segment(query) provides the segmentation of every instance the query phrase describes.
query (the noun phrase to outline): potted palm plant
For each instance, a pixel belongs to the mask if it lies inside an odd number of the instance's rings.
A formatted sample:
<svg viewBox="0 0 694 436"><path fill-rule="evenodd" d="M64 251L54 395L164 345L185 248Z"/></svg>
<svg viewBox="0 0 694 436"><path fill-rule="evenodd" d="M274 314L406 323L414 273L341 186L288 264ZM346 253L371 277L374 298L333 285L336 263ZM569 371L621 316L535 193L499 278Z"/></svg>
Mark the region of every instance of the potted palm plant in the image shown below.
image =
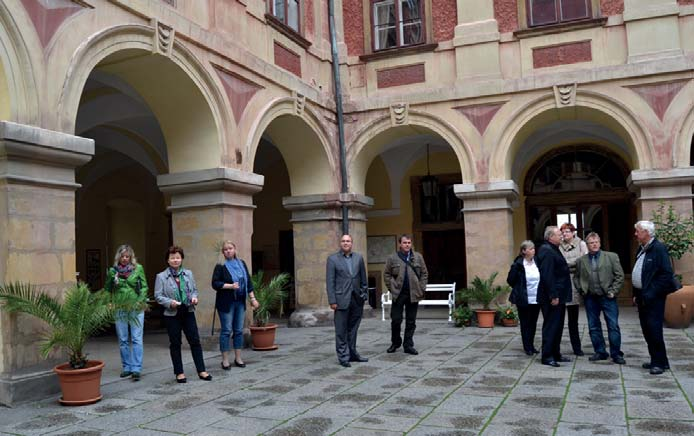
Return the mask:
<svg viewBox="0 0 694 436"><path fill-rule="evenodd" d="M109 293L103 290L93 293L85 283L77 283L67 289L62 300L52 296L29 284L16 283L0 285L0 307L10 313L24 313L35 317L45 322L48 326L41 343L40 352L45 359L54 349L64 349L67 353L69 362L57 365L54 369L59 378L62 394L59 402L64 405L82 405L94 403L101 399L100 389L101 375L104 365L103 361L88 359L83 350L87 339L115 321L116 312L121 309L125 311L135 310L143 302L125 293Z"/></svg>
<svg viewBox="0 0 694 436"><path fill-rule="evenodd" d="M255 295L258 305L253 314L253 323L250 327L253 347L254 350L274 350L278 348L274 342L277 324L269 323L269 318L272 310L276 309L280 305L287 294L286 289L290 280L290 275L286 273L280 273L268 281L264 281L264 272L261 270L251 277Z"/></svg>
<svg viewBox="0 0 694 436"><path fill-rule="evenodd" d="M478 327L483 328L492 328L494 324L494 320L496 311L490 309L491 302L505 293L509 293L508 286L504 285L494 285L494 281L499 272L493 272L488 279L482 279L477 276L475 276L471 283L471 287L462 289L458 291L465 300L478 303L483 307L480 309L476 309L475 312L477 316Z"/></svg>

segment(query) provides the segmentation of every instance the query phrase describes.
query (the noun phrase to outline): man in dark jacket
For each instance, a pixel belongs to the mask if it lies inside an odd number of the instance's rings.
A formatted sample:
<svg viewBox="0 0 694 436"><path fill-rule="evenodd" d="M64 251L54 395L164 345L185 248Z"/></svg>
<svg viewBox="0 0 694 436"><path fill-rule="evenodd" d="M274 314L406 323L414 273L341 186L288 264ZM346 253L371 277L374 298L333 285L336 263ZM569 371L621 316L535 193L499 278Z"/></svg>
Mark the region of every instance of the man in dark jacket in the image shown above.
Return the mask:
<svg viewBox="0 0 694 436"><path fill-rule="evenodd" d="M553 367L559 367L559 362L570 362L569 358L561 356L560 345L564 325L565 309L565 303L570 300L572 291L569 267L558 247L561 241L561 232L557 226L548 226L544 232L545 242L538 250L537 258L540 274L540 283L538 289L538 302L541 306L543 315L542 338L542 356L541 363Z"/></svg>
<svg viewBox="0 0 694 436"><path fill-rule="evenodd" d="M352 236L343 234L340 241L340 251L328 257L326 267L326 287L329 305L334 312L336 351L340 365L344 367L351 367L350 362L368 362L367 358L361 356L356 350L357 332L362 318L364 302L368 295L367 290L367 276L363 257L358 253L352 251Z"/></svg>
<svg viewBox="0 0 694 436"><path fill-rule="evenodd" d="M649 369L651 374L655 375L662 374L669 366L663 335L663 324L666 296L674 291L673 272L667 247L661 242L655 238L655 225L649 221L640 221L635 224L635 236L640 245L636 255L636 259L632 273L633 297L634 302L637 306L642 332L647 343L651 360L641 365L645 369Z"/></svg>

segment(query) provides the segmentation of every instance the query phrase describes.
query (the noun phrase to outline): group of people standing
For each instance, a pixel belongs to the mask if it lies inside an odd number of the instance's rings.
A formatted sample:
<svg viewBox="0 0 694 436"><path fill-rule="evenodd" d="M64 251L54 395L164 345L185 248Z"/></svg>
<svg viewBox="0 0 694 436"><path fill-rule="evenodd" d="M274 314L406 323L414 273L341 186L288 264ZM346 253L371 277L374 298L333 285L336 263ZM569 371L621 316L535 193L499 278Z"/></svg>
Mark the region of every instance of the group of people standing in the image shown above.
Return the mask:
<svg viewBox="0 0 694 436"><path fill-rule="evenodd" d="M518 309L524 351L529 355L541 353L533 346L539 312L543 313L541 363L553 367L559 367L561 362L570 362L570 358L561 355L560 346L566 313L568 315L569 335L575 356L583 356L578 325L579 303L583 299L594 353L588 360L597 361L610 359L617 364L626 364L621 347L621 335L619 326L617 297L624 283L624 273L617 254L602 250L600 236L593 232L587 234L585 243L576 236L575 226L568 224L547 227L544 234L545 242L536 250L533 241L522 241L520 253L511 266L507 280L512 289L510 300ZM669 368L663 334L664 305L667 295L677 289L667 249L664 244L655 238L655 225L649 221L640 221L635 224L635 236L639 244L632 276L633 301L637 306L642 332L648 346L650 361L643 364L643 368L656 375ZM608 331L609 355L606 348L600 317L602 312Z"/></svg>
<svg viewBox="0 0 694 436"><path fill-rule="evenodd" d="M209 381L213 379L206 369L194 310L198 302L198 288L192 271L183 267L184 249L175 245L168 248L165 254L167 268L156 275L154 297L164 309L163 315L169 339L169 347L176 383L186 383L187 379L183 369L181 350L182 334L187 338L198 376L202 380ZM247 297L254 309L258 307L249 273L244 261L236 257L236 245L230 241L223 241L221 251L225 261L216 265L211 280L211 286L216 292L215 308L219 314L221 329L219 343L222 358L221 367L225 370L231 370L230 356L231 344L233 336L234 366L246 367L241 357L243 345L243 328ZM134 293L142 302L143 309L130 313L119 311L116 315L116 331L119 342L122 367L121 378L131 377L133 381L140 381L143 358L143 335L144 317L148 288L142 265L138 264L134 251L129 245L121 245L116 251L113 267L109 268L104 289L109 292Z"/></svg>

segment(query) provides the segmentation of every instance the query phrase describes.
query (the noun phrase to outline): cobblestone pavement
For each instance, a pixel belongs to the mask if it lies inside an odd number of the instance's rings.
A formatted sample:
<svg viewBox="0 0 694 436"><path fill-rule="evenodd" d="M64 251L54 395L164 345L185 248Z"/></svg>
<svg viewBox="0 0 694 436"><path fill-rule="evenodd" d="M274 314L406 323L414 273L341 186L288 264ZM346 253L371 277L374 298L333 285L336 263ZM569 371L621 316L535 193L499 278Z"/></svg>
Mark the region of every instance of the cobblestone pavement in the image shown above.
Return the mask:
<svg viewBox="0 0 694 436"><path fill-rule="evenodd" d="M585 355L559 368L550 368L523 353L518 328L458 329L439 319L420 319L415 339L419 356L384 353L389 344L389 323L375 318L363 320L358 341L360 352L371 359L366 363L356 363L350 368L341 368L335 359L333 328L278 329L279 351L261 353L243 350L248 367L222 371L218 352L206 351L206 360L214 381L207 382L197 379L186 349L188 384L180 385L174 382L164 334L145 335L145 369L140 383L120 379L116 338L99 338L90 343L91 356L107 359L102 390L105 399L91 406L75 408L58 406L56 398L0 411L0 434L108 435L117 433L135 435L189 434L196 435L390 435L499 435L508 436L575 435L694 435L694 329L665 331L672 369L661 376L650 376L640 365L647 360L647 352L633 308L621 308L622 339L627 365L621 366L608 362L591 363L587 360L592 351L584 318L581 322ZM567 336L561 343L567 356L570 348Z"/></svg>

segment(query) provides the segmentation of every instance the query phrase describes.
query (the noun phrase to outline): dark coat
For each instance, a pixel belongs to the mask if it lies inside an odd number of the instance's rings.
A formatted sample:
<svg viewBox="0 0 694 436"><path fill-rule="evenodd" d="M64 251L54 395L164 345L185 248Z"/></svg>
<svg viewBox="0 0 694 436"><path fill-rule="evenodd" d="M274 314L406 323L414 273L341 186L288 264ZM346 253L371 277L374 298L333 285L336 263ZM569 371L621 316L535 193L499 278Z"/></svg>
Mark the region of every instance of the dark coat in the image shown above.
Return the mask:
<svg viewBox="0 0 694 436"><path fill-rule="evenodd" d="M337 304L337 310L344 310L349 308L353 293L357 294L363 301L368 297L368 285L365 265L363 257L358 253L352 252L351 260L352 264L352 275L348 270L344 255L340 251L329 256L326 263L326 288L329 304Z"/></svg>
<svg viewBox="0 0 694 436"><path fill-rule="evenodd" d="M543 243L537 252L536 259L540 273L540 282L538 288L538 303L543 304L550 303L552 299L559 298L559 304L564 304L568 301L571 301L572 289L569 267L565 259L557 246L548 242Z"/></svg>
<svg viewBox="0 0 694 436"><path fill-rule="evenodd" d="M238 278L233 278L224 264L217 264L214 269L211 282L211 286L217 293L215 301L215 308L220 311L225 312L229 312L232 302L237 301L245 301L246 295L254 290L250 275L246 263L241 259L246 275L247 288L245 294L242 290L227 289L223 289L223 285L228 283L231 284L238 281Z"/></svg>
<svg viewBox="0 0 694 436"><path fill-rule="evenodd" d="M673 272L671 262L667 248L661 241L654 239L645 250L642 271L642 288L640 294L635 296L642 298L644 302L660 298L665 298L670 293L675 291L673 283ZM640 246L637 252L637 258L641 250Z"/></svg>
<svg viewBox="0 0 694 436"><path fill-rule="evenodd" d="M518 256L512 264L507 277L507 284L512 287L512 290L509 299L509 301L517 306L523 307L528 305L527 285L525 272L525 268L523 264L524 260L523 256Z"/></svg>

